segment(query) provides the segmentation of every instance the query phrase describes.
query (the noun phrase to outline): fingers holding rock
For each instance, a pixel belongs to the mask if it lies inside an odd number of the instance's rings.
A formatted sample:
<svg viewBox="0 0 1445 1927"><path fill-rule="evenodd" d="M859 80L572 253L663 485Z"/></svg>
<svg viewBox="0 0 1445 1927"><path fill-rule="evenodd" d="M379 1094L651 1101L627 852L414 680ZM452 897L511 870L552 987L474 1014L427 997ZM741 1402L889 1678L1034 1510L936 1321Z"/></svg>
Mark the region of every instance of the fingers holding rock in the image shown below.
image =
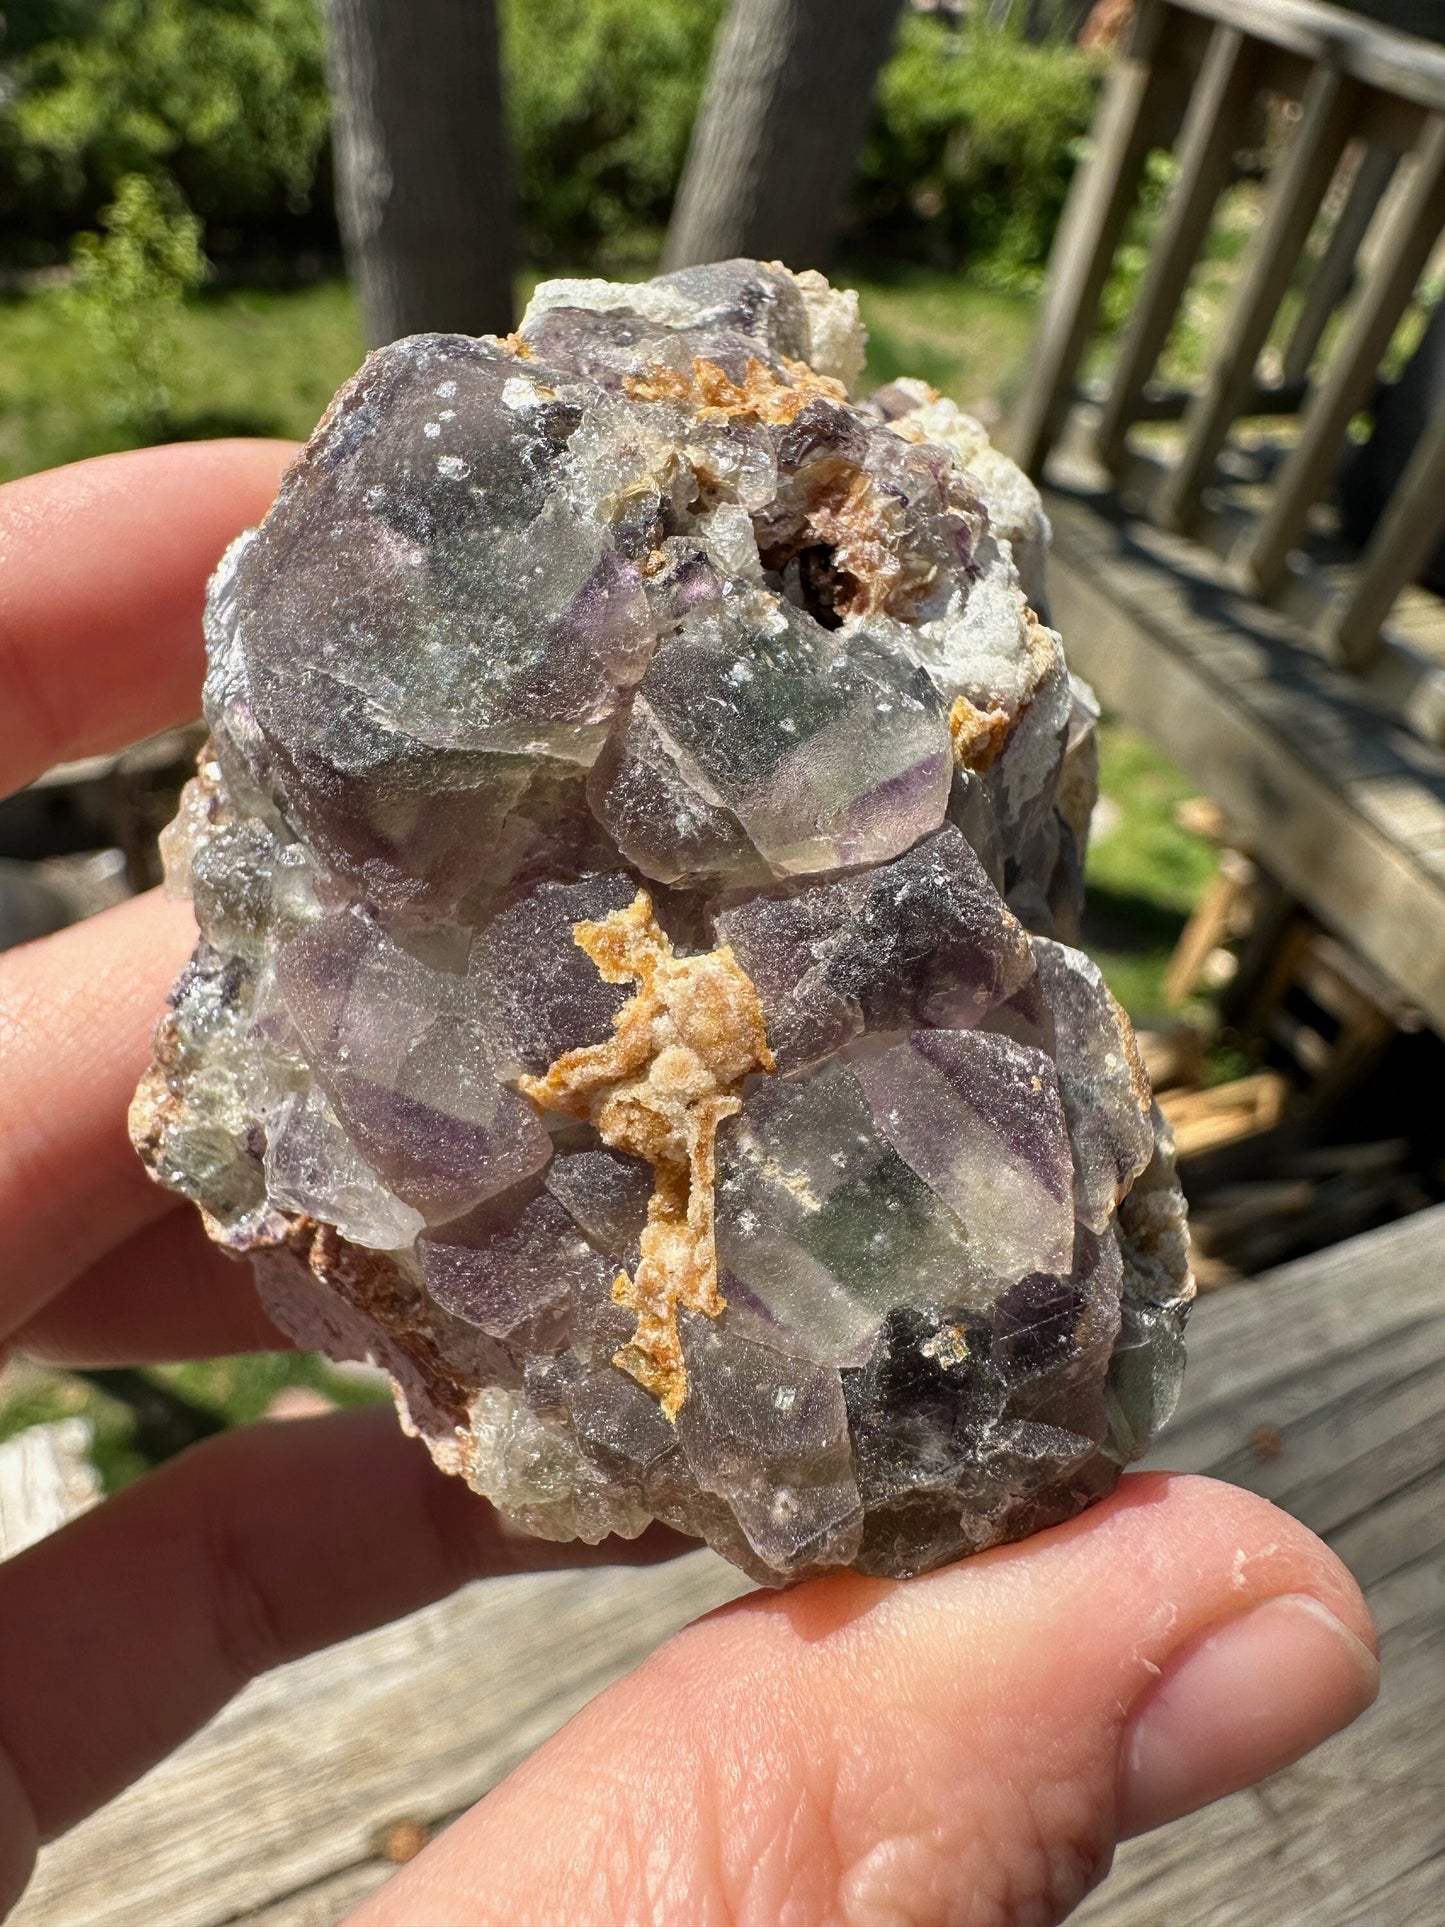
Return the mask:
<svg viewBox="0 0 1445 1927"><path fill-rule="evenodd" d="M493 1508L433 1467L423 1447L400 1433L391 1411L377 1409L242 1428L206 1441L0 1567L0 1754L14 1767L44 1839L64 1829L125 1786L204 1722L249 1679L282 1662L416 1610L473 1578L555 1566L648 1562L685 1549L685 1542L661 1530L635 1542L559 1546L502 1531Z"/></svg>
<svg viewBox="0 0 1445 1927"><path fill-rule="evenodd" d="M172 1210L172 1202L150 1182L127 1137L126 1112L148 1058L151 1034L171 983L196 938L190 910L151 893L0 958L0 1306L0 1334L12 1331L115 1244Z"/></svg>
<svg viewBox="0 0 1445 1927"><path fill-rule="evenodd" d="M266 512L294 446L277 440L224 440L105 455L0 487L0 795L19 787L56 762L109 750L198 713L203 666L201 619L206 580L231 539Z"/></svg>
<svg viewBox="0 0 1445 1927"><path fill-rule="evenodd" d="M1121 1827L1149 1826L1280 1766L1360 1711L1374 1693L1369 1618L1353 1582L1317 1539L1260 1500L1204 1480L1136 1476L1090 1515L1029 1541L902 1584L839 1576L782 1596L757 1595L692 1627L597 1702L359 1911L353 1927L394 1927L423 1916L473 1925L515 1920L523 1897L535 1918L725 1922L734 1927L776 1922L1047 1923L1062 1920L1106 1869ZM1265 1627L1231 1651L1221 1627ZM1207 1687L1211 1719L1191 1714Z"/></svg>

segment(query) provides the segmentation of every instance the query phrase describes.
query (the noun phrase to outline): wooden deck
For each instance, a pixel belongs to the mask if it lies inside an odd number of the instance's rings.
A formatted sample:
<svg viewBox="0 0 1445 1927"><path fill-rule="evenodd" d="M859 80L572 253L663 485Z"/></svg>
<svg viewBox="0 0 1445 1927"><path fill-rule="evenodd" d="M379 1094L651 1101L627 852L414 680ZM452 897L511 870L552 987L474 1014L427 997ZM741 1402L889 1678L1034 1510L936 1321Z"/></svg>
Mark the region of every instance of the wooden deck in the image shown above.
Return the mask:
<svg viewBox="0 0 1445 1927"><path fill-rule="evenodd" d="M1129 42L1115 61L1054 242L1035 353L1012 420L1011 452L1045 488L1055 528L1051 604L1074 666L1224 806L1239 846L1445 1034L1445 656L1441 601L1412 586L1445 529L1445 402L1391 389L1418 418L1419 437L1383 480L1372 533L1341 514L1336 479L1351 447L1351 424L1374 409L1402 323L1416 305L1433 305L1430 277L1445 227L1445 53L1320 0L1137 0ZM1152 155L1170 150L1172 185L1149 230L1147 264L1113 340L1100 321L1119 243L1146 214ZM1246 151L1259 169L1246 245L1207 303L1195 297L1227 250L1221 224L1237 218ZM1260 142L1258 126L1289 101L1288 137ZM1390 441L1380 403L1376 457ZM1202 338L1180 355L1180 325Z"/></svg>
<svg viewBox="0 0 1445 1927"><path fill-rule="evenodd" d="M1379 1704L1351 1731L1262 1787L1122 1849L1112 1876L1076 1917L1086 1927L1423 1927L1445 1920L1445 1206L1200 1302L1184 1406L1154 1462L1215 1473L1267 1494L1322 1533L1364 1582L1384 1633L1385 1687ZM388 1873L381 1842L401 1820L435 1826L472 1802L594 1693L688 1619L744 1589L739 1575L706 1552L651 1572L546 1575L475 1588L403 1622L260 1680L171 1761L49 1850L12 1927L331 1927Z"/></svg>
<svg viewBox="0 0 1445 1927"><path fill-rule="evenodd" d="M1122 1848L1108 1882L1075 1916L1081 1927L1435 1927L1445 1919L1445 1207L1439 1207L1200 1301L1183 1408L1150 1463L1214 1474L1263 1493L1321 1534L1365 1586L1383 1638L1384 1683L1381 1698L1355 1727L1265 1785Z"/></svg>
<svg viewBox="0 0 1445 1927"><path fill-rule="evenodd" d="M1206 789L1280 883L1353 947L1445 1035L1445 750L1423 740L1355 678L1329 663L1293 619L1242 594L1208 550L1128 515L1109 491L1049 488L1044 498L1054 531L1050 579L1051 618L1066 638L1071 666L1093 684L1107 709L1126 716Z"/></svg>

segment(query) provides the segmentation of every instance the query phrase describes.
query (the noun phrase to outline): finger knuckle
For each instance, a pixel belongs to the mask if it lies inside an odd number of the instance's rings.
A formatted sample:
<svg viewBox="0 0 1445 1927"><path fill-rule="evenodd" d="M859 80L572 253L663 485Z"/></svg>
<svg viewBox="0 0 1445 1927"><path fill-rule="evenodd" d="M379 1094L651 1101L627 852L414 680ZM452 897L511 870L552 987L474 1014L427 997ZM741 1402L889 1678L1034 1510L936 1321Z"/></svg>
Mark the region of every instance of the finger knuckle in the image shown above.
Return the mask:
<svg viewBox="0 0 1445 1927"><path fill-rule="evenodd" d="M858 1801L850 1802L855 1818L837 1839L838 1880L835 1918L840 1927L1053 1927L1068 1916L1107 1868L1111 1843L1092 1787L1082 1781L1057 1781L1016 1793L992 1773L975 1782L949 1773L932 1783L916 1782L893 1801L882 1788L874 1803L880 1822L858 1826Z"/></svg>

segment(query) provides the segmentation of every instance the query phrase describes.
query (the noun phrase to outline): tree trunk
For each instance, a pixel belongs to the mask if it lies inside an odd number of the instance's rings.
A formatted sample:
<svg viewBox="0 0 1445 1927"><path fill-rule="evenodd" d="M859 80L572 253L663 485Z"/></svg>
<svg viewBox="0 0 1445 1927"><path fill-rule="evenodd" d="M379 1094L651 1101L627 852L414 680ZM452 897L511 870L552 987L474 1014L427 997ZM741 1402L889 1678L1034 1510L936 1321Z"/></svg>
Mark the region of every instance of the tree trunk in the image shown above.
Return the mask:
<svg viewBox="0 0 1445 1927"><path fill-rule="evenodd" d="M866 129L876 76L889 50L900 0L734 0L719 35L667 241L664 260L671 269L736 256L781 260L794 269L825 266Z"/></svg>
<svg viewBox="0 0 1445 1927"><path fill-rule="evenodd" d="M494 0L329 0L329 53L339 217L351 275L360 296L369 342L376 346L416 331L505 332L512 323L512 204Z"/></svg>

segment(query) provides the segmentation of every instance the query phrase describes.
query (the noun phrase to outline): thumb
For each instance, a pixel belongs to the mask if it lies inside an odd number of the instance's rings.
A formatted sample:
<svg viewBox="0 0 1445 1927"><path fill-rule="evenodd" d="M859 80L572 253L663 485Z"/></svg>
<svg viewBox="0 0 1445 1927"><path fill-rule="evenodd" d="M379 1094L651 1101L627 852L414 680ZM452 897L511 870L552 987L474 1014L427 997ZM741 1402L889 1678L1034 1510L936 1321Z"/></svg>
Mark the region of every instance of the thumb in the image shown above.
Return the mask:
<svg viewBox="0 0 1445 1927"><path fill-rule="evenodd" d="M1137 1474L1092 1513L1033 1539L903 1584L840 1575L781 1595L754 1595L691 1626L590 1707L353 1916L352 1927L400 1927L400 1923L687 1927L1044 1927L1063 1919L1107 1868L1116 1838L1160 1824L1284 1766L1354 1717L1374 1698L1378 1677L1368 1612L1348 1572L1307 1530L1257 1497L1204 1479Z"/></svg>

